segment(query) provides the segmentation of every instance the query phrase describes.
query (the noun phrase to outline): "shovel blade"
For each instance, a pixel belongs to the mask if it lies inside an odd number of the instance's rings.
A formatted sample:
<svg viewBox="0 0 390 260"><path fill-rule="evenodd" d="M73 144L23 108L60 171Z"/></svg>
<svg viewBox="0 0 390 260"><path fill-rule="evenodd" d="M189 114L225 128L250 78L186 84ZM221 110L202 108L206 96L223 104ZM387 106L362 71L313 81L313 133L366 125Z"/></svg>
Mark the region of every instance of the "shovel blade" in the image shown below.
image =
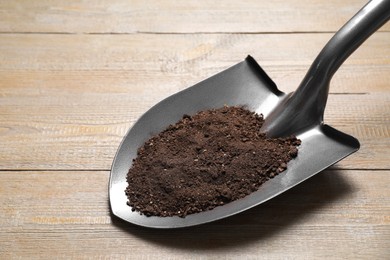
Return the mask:
<svg viewBox="0 0 390 260"><path fill-rule="evenodd" d="M127 204L127 199L125 192L127 185L126 176L132 164L132 160L136 158L138 148L151 137L182 118L183 114L194 114L199 111L214 108L219 108L225 105L234 106L243 106L262 115L266 118L275 107L285 98L286 94L278 90L275 84L260 67L252 57L248 56L245 60L193 86L164 99L149 110L133 125L124 138L114 159L111 171L109 187L110 202L112 213L123 220L142 226L156 228L175 228L193 226L221 219L238 213L260 204L284 192L339 161L359 149L360 145L358 140L327 125L319 124L295 134L302 141L297 158L289 162L287 170L266 182L255 192L245 197L209 211L189 215L184 218L176 217L147 217L131 209Z"/></svg>

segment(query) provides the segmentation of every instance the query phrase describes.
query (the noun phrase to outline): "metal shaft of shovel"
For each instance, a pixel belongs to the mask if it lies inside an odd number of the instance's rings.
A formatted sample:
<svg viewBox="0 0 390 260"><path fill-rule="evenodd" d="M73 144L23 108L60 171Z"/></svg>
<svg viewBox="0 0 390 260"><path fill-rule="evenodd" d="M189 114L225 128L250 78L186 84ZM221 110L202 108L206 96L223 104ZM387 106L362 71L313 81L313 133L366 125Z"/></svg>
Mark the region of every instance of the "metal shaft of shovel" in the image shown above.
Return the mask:
<svg viewBox="0 0 390 260"><path fill-rule="evenodd" d="M346 59L372 34L388 21L390 17L390 0L372 0L367 4L337 32L322 50L314 61L303 80L295 92L287 96L283 102L267 117L261 131L267 133L267 136L273 137L280 136L287 136L292 134L322 123L329 89L329 84L334 74Z"/></svg>

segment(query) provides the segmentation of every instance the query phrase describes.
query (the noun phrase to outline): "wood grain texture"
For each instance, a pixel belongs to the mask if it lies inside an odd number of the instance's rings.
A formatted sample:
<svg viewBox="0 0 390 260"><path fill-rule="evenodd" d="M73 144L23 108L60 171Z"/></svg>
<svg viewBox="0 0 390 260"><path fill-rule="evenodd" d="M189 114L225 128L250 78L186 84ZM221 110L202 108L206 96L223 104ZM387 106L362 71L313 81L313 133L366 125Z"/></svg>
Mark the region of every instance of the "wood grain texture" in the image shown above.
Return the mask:
<svg viewBox="0 0 390 260"><path fill-rule="evenodd" d="M0 39L0 97L0 141L4 145L0 152L0 169L109 169L118 145L128 129L142 113L160 100L240 61L249 53L260 57L259 62L281 88L287 92L294 90L320 48L330 38L332 34L244 35L140 35L4 35ZM341 162L344 167L359 168L389 169L389 98L388 89L390 62L388 55L390 51L390 33L383 32L375 35L351 57L336 75L331 87L331 93L342 93L330 96L326 117L327 123L360 139L363 146L360 152L349 159ZM300 48L305 42L306 48Z"/></svg>
<svg viewBox="0 0 390 260"><path fill-rule="evenodd" d="M34 34L4 35L0 37L0 84L2 96L28 92L32 95L39 95L47 91L82 93L88 91L101 93L107 91L126 94L134 88L139 92L157 92L166 90L171 93L184 88L225 69L241 61L250 53L284 92L294 91L318 53L333 34L325 33L322 34L278 34L274 35L232 34L204 34L198 35L177 34L171 35L149 34L121 35L38 35ZM390 32L381 32L375 34L362 45L345 63L336 74L332 83L331 92L342 93L382 92L388 90L390 59Z"/></svg>
<svg viewBox="0 0 390 260"><path fill-rule="evenodd" d="M333 34L324 33L322 34L278 34L274 35L232 34L171 35L149 34L121 35L39 35L33 34L1 35L0 40L0 67L2 92L6 89L12 93L17 88L28 85L31 89L56 88L64 91L64 83L67 91L74 91L85 88L93 90L119 88L123 93L135 85L141 88L165 88L174 86L174 91L183 88L231 66L242 60L249 54L253 56L284 92L294 90L321 49ZM337 73L332 84L332 92L361 92L384 91L388 90L390 59L390 32L378 32L366 41L345 63ZM35 77L40 84L33 85ZM13 81L7 81L10 76Z"/></svg>
<svg viewBox="0 0 390 260"><path fill-rule="evenodd" d="M216 1L196 0L184 1L164 0L149 2L137 0L128 1L120 0L69 1L65 2L60 0L51 1L47 0L36 1L14 0L14 1L0 1L0 9L2 20L0 27L1 32L29 32L94 33L134 33L138 32L159 33L235 32L311 32L336 31L362 7L367 2L363 0L347 0L341 1L333 0L329 1L321 0L276 0L272 1L260 0L247 0L243 1L227 0L222 2ZM390 26L386 25L382 30L390 31Z"/></svg>
<svg viewBox="0 0 390 260"><path fill-rule="evenodd" d="M111 162L122 137L139 116L158 101L241 61L249 54L253 56L282 90L288 92L295 90L314 58L333 34L365 4L365 0L252 0L200 1L80 0L0 1L0 259L388 259L390 255L390 204L388 188L390 180L390 87L390 23L386 24L360 47L339 70L332 81L325 117L326 123L359 139L362 147L358 152L278 197L260 206L228 219L189 229L163 231L139 228L110 216L107 189Z"/></svg>
<svg viewBox="0 0 390 260"><path fill-rule="evenodd" d="M0 165L2 169L84 169L95 170L102 169L109 170L117 148L127 130L144 111L154 104L153 98L143 100L144 93L114 94L116 93L99 93L48 95L6 98L1 98L0 115L1 134L0 141L3 146L0 152ZM356 95L330 95L325 117L326 123L359 139L362 145L362 150L342 161L337 165L351 169L389 169L390 124L388 114L390 110L390 94L378 94ZM163 96L157 95L155 99Z"/></svg>
<svg viewBox="0 0 390 260"><path fill-rule="evenodd" d="M88 171L0 172L0 213L2 217L0 221L0 253L6 260L13 257L30 259L55 258L117 258L146 259L158 257L160 259L231 259L243 258L252 259L262 256L269 258L289 258L310 259L317 258L348 259L352 258L383 259L388 256L390 244L390 203L387 191L390 175L390 171L367 171L329 170L319 174L284 194L262 205L239 215L217 222L193 228L177 230L153 230L140 228L110 217L107 193L108 172L100 171Z"/></svg>

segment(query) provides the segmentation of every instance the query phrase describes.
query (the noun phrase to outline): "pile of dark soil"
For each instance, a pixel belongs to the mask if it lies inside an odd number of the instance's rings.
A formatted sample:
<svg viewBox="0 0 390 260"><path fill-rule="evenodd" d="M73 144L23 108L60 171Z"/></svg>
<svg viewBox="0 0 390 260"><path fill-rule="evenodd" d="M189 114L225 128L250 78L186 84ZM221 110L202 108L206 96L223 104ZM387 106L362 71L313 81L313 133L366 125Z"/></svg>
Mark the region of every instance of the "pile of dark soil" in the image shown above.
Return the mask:
<svg viewBox="0 0 390 260"><path fill-rule="evenodd" d="M216 207L244 197L257 190L265 182L285 170L289 161L297 155L300 141L294 137L269 139L259 131L263 123L263 117L240 107L222 107L224 108L202 111L192 116L186 115L178 122L150 139L139 149L137 157L127 175L128 186L125 192L128 198L128 203L133 209L147 216L176 216L184 217L189 214L210 210Z"/></svg>

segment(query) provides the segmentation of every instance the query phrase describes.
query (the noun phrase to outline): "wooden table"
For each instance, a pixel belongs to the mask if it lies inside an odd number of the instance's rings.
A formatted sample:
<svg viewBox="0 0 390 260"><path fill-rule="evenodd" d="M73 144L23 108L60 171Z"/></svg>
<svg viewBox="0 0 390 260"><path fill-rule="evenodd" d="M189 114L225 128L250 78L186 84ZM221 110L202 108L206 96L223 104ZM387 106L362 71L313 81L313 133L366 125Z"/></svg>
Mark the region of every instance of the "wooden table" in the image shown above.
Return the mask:
<svg viewBox="0 0 390 260"><path fill-rule="evenodd" d="M174 1L170 0L148 1L103 0L99 1L14 1L0 1L0 259L110 258L179 259L244 259L271 258L384 259L390 257L390 115L390 24L385 25L345 62L332 81L325 119L327 123L358 138L361 143L360 151L284 194L258 207L225 220L193 228L178 230L156 230L141 228L121 221L110 215L107 190L111 164L117 148L127 130L143 112L162 99L243 60L250 53L283 91L289 92L295 89L317 54L330 38L366 1L362 0L329 1L325 0Z"/></svg>

